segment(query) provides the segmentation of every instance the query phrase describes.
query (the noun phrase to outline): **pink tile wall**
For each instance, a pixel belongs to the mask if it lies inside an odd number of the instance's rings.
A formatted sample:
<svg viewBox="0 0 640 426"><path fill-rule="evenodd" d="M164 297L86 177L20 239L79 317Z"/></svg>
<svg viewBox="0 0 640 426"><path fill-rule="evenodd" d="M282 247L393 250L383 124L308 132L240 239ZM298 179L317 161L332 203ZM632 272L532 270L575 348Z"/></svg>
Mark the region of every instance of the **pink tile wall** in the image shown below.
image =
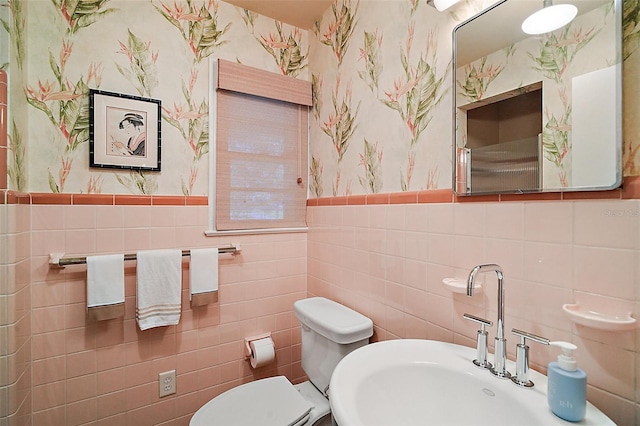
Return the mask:
<svg viewBox="0 0 640 426"><path fill-rule="evenodd" d="M0 270L2 274L0 338L12 343L0 355L0 397L11 424L32 424L49 424L147 424L186 424L192 413L210 398L242 382L269 375L284 374L295 382L302 380L298 325L291 309L293 301L309 294L323 295L342 302L372 317L377 339L421 337L472 345L476 329L461 318L464 311L491 318L495 317L495 288L489 284L483 295L470 299L442 288L443 277L464 276L475 263L494 261L504 266L507 280L507 327L517 327L555 339L573 340L581 347L580 362L590 374L589 399L620 424L634 424L639 417L634 385L640 376L639 331L616 334L599 332L572 325L558 308L562 303L577 302L611 313L639 311L640 231L637 219L640 200L628 191L622 191L622 201L549 201L521 199L506 202L452 203L450 190L416 195L419 203L403 204L393 195L376 202L347 197L343 201L309 200L310 233L206 239L201 233L207 224L207 206L201 200L182 197L129 197L35 194L5 194L0 219ZM242 256L221 258L219 304L191 310L188 301L188 267L185 260L183 278L183 314L180 326L141 332L135 326L135 262L126 267L127 310L125 319L94 323L86 320L85 266L73 266L61 271L49 269L48 254L59 251L81 255L169 247L185 248L222 245L232 242L244 245ZM277 364L254 373L242 358L242 337L267 330L273 331L277 349ZM160 400L157 396L157 373L175 368L178 373L178 394ZM553 354L534 346L531 353L536 367L542 370Z"/></svg>
<svg viewBox="0 0 640 426"><path fill-rule="evenodd" d="M296 383L304 378L300 365L300 338L297 321L292 312L293 301L306 296L306 234L296 234L205 238L202 231L207 228L207 205L68 205L34 204L32 208L32 304L31 317L33 372L33 424L79 424L93 422L97 424L187 424L192 414L207 401L227 389L258 378L282 373ZM231 243L241 244L243 253L237 256L221 255L219 303L191 309L188 292L188 257L183 262L183 309L179 325L140 331L135 321L135 262L127 263L125 269L126 314L124 319L92 322L86 318L86 265L70 266L62 270L51 269L48 264L49 252L64 252L68 254L116 253L159 248L190 248L227 245ZM253 371L243 356L243 337L271 331L277 348L275 364ZM158 398L158 373L173 369L177 370L177 395Z"/></svg>
<svg viewBox="0 0 640 426"><path fill-rule="evenodd" d="M28 272L30 263L28 256L29 248L29 207L25 205L7 203L8 194L0 190L3 200L0 204L0 273L0 418L6 419L8 425L31 424L31 358L30 317L29 313L31 304Z"/></svg>
<svg viewBox="0 0 640 426"><path fill-rule="evenodd" d="M465 278L472 266L482 263L499 263L505 270L506 324L510 359L514 359L516 339L509 330L518 328L556 340L572 341L578 345L578 362L589 374L589 400L619 424L638 424L640 420L640 396L636 391L640 378L640 329L615 333L600 331L573 324L561 309L563 304L578 302L587 308L611 314L640 316L640 199L625 200L543 201L385 205L321 205L308 207L308 290L310 294L325 296L350 306L371 317L375 325L375 339L427 338L474 346L476 326L461 317L466 312L496 321L496 277L487 275L483 293L472 298L448 291L440 282L447 277ZM546 366L558 354L541 345L531 344L531 358L535 368L545 372Z"/></svg>

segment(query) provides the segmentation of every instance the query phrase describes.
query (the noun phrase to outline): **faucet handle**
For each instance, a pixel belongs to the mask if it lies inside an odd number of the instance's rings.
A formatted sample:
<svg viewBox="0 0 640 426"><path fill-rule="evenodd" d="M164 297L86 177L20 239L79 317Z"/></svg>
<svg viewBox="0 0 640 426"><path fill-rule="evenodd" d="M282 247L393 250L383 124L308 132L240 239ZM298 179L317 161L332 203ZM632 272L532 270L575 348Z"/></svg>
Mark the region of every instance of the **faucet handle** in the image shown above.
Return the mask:
<svg viewBox="0 0 640 426"><path fill-rule="evenodd" d="M464 313L463 316L466 319L481 324L483 332L485 326L492 326L493 322L489 320L479 317L466 313Z"/></svg>
<svg viewBox="0 0 640 426"><path fill-rule="evenodd" d="M487 346L488 348L487 339L488 334L484 327L493 326L493 322L470 314L464 313L463 318L480 324L482 329L477 331L477 358L472 362L476 365L482 368L488 369L492 368L492 364L487 360Z"/></svg>
<svg viewBox="0 0 640 426"><path fill-rule="evenodd" d="M549 345L550 343L549 339L530 333L513 328L512 333L520 337L520 342L517 346L516 351L516 374L510 378L516 384L523 387L533 387L534 383L528 379L529 361L529 347L526 343L526 339L528 339L544 345Z"/></svg>

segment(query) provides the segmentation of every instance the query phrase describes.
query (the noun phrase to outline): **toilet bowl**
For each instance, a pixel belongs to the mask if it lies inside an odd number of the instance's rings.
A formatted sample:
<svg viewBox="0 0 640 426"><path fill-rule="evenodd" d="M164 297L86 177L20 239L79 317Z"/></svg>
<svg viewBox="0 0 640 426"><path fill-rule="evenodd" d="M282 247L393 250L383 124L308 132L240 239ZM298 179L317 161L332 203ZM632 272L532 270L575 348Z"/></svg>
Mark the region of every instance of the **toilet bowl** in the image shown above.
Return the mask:
<svg viewBox="0 0 640 426"><path fill-rule="evenodd" d="M214 398L201 407L190 420L190 426L210 426L214 425L235 426L331 426L330 408L327 393L330 377L339 361L350 352L368 343L369 338L373 333L373 324L370 319L340 304L320 297L299 300L294 303L294 311L301 324L302 367L310 380L294 386L284 375L257 380L241 385L227 391Z"/></svg>

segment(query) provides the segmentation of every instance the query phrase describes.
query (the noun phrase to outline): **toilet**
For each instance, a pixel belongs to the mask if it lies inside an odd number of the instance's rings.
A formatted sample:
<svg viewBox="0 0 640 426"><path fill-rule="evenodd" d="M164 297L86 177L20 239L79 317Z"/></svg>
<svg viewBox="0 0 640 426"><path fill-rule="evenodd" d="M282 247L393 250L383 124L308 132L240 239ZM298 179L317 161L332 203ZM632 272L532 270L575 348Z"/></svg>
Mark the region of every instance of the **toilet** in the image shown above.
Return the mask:
<svg viewBox="0 0 640 426"><path fill-rule="evenodd" d="M190 426L209 426L213 425L236 426L327 426L332 424L329 403L327 394L331 375L338 362L352 351L367 344L373 332L373 324L370 319L347 307L322 297L315 297L295 301L294 312L301 325L301 366L310 380L293 386L283 375L258 380L238 386L223 393L209 401L194 414L190 421Z"/></svg>

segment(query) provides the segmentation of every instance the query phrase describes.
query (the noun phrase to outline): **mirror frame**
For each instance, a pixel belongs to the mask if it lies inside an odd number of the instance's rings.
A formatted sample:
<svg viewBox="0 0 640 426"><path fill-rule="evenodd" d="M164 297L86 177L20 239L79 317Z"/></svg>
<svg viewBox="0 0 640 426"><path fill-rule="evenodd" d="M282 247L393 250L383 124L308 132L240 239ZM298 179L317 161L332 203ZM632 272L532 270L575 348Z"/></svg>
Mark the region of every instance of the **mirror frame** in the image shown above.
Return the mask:
<svg viewBox="0 0 640 426"><path fill-rule="evenodd" d="M457 33L459 29L507 2L516 0L498 0L497 2L454 27L452 34L452 145L452 190L455 195L460 196L503 194L547 193L597 191L604 191L616 189L622 185L623 177L622 163L623 139L623 129L622 125L623 105L622 93L623 87L623 39L622 34L623 12L623 0L613 0L614 21L614 31L616 43L615 48L615 73L616 77L615 88L615 104L616 108L615 123L615 182L610 185L594 186L541 188L529 190L517 190L470 192L458 191L458 152L457 123L458 113L457 96L458 92L457 83Z"/></svg>

